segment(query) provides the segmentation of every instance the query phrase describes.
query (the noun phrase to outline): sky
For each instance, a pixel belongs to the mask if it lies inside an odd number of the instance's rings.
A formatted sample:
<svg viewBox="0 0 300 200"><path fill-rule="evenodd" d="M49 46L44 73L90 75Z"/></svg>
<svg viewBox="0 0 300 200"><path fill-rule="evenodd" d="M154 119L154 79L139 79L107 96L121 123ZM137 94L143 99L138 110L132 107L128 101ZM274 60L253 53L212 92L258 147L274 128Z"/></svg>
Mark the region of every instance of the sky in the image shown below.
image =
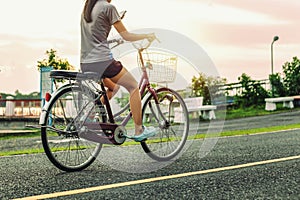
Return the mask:
<svg viewBox="0 0 300 200"><path fill-rule="evenodd" d="M161 28L171 30L183 34L201 46L207 53L214 63L221 77L226 78L229 83L236 82L243 72L257 80L266 79L271 72L271 44L274 36L278 35L280 39L274 43L274 72L281 72L283 64L296 56L300 57L300 17L299 13L300 5L299 0L174 0L112 0L112 4L116 6L119 11L128 10L123 22L129 31L144 28ZM45 52L53 47L56 51L59 57L68 59L72 65L79 67L80 39L80 29L79 22L84 0L22 0L8 1L0 0L0 92L13 93L18 89L21 93L27 93L39 91L39 73L37 69L37 61L46 58Z"/></svg>

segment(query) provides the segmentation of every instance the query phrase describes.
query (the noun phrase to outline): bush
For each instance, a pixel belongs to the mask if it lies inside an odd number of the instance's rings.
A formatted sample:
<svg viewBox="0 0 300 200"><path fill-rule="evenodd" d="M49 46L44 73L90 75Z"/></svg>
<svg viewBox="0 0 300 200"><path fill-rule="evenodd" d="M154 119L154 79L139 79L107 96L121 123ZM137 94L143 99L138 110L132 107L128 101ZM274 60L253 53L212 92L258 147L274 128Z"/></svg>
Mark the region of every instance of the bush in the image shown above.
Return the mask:
<svg viewBox="0 0 300 200"><path fill-rule="evenodd" d="M203 105L211 104L213 99L215 99L219 97L224 97L225 94L219 90L219 86L222 85L224 85L226 83L226 79L224 78L208 76L200 72L198 77L194 76L193 75L192 82L192 96L197 96L195 97L202 96L203 98Z"/></svg>
<svg viewBox="0 0 300 200"><path fill-rule="evenodd" d="M70 64L66 59L62 59L57 56L56 53L57 53L56 50L52 49L46 51L46 55L49 57L46 59L41 60L43 61L38 61L38 66L37 64L38 70L39 70L44 67L53 67L53 69L60 70L73 70L76 68Z"/></svg>
<svg viewBox="0 0 300 200"><path fill-rule="evenodd" d="M271 74L269 77L270 82L272 89L271 93L273 97L279 97L286 96L287 92L285 87L282 81L281 77L279 73L275 73L277 74Z"/></svg>
<svg viewBox="0 0 300 200"><path fill-rule="evenodd" d="M242 90L241 90L240 94L237 95L237 102L239 106L244 107L255 106L253 107L259 106L262 104L264 104L264 99L268 97L269 97L268 93L261 85L258 81L251 80L251 77L246 75L244 72L241 77L238 78L239 81L242 86Z"/></svg>
<svg viewBox="0 0 300 200"><path fill-rule="evenodd" d="M283 83L285 87L287 92L286 94L287 96L298 95L300 94L300 60L296 57L294 57L292 62L286 62L283 66L283 70L284 74Z"/></svg>

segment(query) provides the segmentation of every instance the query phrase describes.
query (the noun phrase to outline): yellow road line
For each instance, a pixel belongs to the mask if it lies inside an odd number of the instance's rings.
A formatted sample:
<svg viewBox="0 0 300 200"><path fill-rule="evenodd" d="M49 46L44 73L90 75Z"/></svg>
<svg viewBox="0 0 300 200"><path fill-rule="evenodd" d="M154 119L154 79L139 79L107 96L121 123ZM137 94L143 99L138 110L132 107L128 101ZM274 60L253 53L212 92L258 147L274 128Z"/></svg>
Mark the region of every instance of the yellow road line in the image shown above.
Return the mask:
<svg viewBox="0 0 300 200"><path fill-rule="evenodd" d="M300 159L300 155L296 156L289 157L276 159L256 162L232 166L218 168L206 170L191 172L185 173L166 176L151 178L139 180L120 183L106 185L87 188L67 191L41 195L22 198L16 199L17 200L29 200L44 199L60 197L79 194L98 191L122 187L135 185L147 183L160 181L180 178L192 176L197 175L212 173L224 171L237 169L250 167L262 165L275 163L293 160Z"/></svg>

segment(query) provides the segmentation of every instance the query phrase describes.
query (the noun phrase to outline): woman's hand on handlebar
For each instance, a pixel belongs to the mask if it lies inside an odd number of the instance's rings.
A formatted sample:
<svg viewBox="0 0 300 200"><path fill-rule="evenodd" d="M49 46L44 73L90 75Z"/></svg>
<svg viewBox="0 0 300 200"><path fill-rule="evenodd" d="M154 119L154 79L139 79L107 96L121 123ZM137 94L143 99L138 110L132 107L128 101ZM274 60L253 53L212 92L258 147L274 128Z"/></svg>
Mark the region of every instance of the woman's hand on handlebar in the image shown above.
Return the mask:
<svg viewBox="0 0 300 200"><path fill-rule="evenodd" d="M138 51L142 51L150 47L153 41L156 40L159 42L160 42L157 38L155 34L154 33L150 33L145 35L144 34L144 39L137 41L139 42L132 43L132 44Z"/></svg>
<svg viewBox="0 0 300 200"><path fill-rule="evenodd" d="M144 34L144 39L146 40L140 40L139 39L140 43L139 42L135 43L135 42L132 43L135 48L139 50L143 50L148 48L152 43L155 39L156 40L160 43L160 42L156 36L155 33L152 33L148 34ZM123 38L119 38L117 39L113 39L108 41L109 44L115 43L115 45L110 48L112 49L126 42L124 40ZM148 41L148 43L146 44L141 41Z"/></svg>
<svg viewBox="0 0 300 200"><path fill-rule="evenodd" d="M156 35L153 33L149 33L151 34L147 34L147 40L151 43L156 39L157 39Z"/></svg>

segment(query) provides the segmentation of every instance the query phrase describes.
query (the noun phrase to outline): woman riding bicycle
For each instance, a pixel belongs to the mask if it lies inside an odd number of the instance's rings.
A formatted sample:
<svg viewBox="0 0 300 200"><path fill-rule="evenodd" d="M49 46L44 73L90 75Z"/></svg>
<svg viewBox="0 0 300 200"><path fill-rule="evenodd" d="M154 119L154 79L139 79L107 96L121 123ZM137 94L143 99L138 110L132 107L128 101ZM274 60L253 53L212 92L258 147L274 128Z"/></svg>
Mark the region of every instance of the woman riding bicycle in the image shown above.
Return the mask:
<svg viewBox="0 0 300 200"><path fill-rule="evenodd" d="M110 4L111 0L86 0L81 19L81 70L84 72L97 72L103 79L105 85L108 89L107 94L110 99L118 88L117 84L126 88L130 94L130 106L135 126L135 135L130 138L138 142L142 141L156 134L156 129L152 128L144 128L142 125L141 98L139 91L138 85L135 79L122 65L120 61L115 61L112 55L107 39L112 26L116 29L123 39L127 41L136 41L146 39L152 42L155 38L155 34L136 34L128 32L127 30L121 21L121 18L114 5Z"/></svg>

